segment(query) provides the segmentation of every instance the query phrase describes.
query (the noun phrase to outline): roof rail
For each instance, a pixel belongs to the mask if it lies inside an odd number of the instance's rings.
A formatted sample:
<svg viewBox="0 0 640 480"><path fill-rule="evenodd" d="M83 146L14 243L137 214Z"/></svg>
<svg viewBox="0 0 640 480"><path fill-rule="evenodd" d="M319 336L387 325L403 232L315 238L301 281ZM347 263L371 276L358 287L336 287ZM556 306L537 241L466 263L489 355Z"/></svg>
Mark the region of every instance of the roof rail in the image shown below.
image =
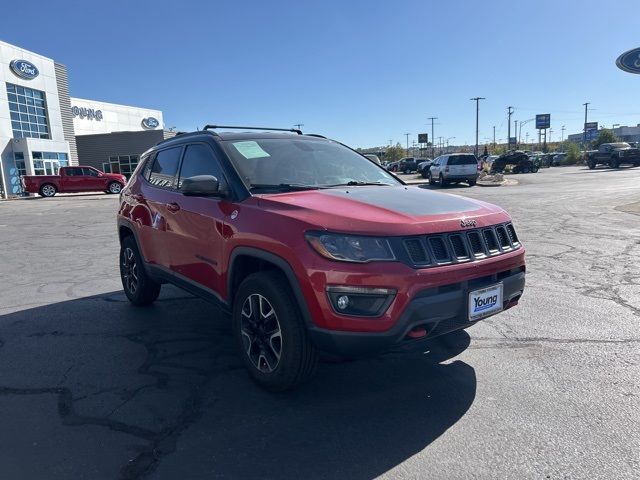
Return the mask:
<svg viewBox="0 0 640 480"><path fill-rule="evenodd" d="M305 134L308 136L316 137L320 138L327 139L327 137L323 135L319 134Z"/></svg>
<svg viewBox="0 0 640 480"><path fill-rule="evenodd" d="M216 136L217 134L215 132L203 131L194 131L192 132L175 132L175 135L168 138L162 140L156 143L155 146L163 144L167 142L169 142L177 138L178 137L189 136L201 134L207 134Z"/></svg>
<svg viewBox="0 0 640 480"><path fill-rule="evenodd" d="M292 129L263 127L239 126L212 125L204 125L203 130L228 129L234 129L257 130L281 131L297 133L299 135L303 134L300 129Z"/></svg>

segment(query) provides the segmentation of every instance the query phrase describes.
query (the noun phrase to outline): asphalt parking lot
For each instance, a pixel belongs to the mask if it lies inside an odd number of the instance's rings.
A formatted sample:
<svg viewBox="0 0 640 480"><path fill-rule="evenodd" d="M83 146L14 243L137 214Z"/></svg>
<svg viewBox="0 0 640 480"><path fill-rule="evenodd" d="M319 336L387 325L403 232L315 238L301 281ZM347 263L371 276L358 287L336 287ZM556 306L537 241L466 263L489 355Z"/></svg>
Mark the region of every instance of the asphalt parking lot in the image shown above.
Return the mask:
<svg viewBox="0 0 640 480"><path fill-rule="evenodd" d="M445 478L638 478L640 474L640 266L640 216L630 212L640 212L640 168L615 170L568 167L515 176L520 185L495 188L453 186L443 190L497 203L510 212L527 250L528 287L519 306L437 344L426 354L322 364L314 381L295 391L278 395L265 393L252 384L236 356L224 316L212 306L174 288L164 287L159 301L149 309L131 308L122 293L117 266L118 245L115 228L116 196L87 195L0 202L0 216L0 479L272 478L298 479Z"/></svg>

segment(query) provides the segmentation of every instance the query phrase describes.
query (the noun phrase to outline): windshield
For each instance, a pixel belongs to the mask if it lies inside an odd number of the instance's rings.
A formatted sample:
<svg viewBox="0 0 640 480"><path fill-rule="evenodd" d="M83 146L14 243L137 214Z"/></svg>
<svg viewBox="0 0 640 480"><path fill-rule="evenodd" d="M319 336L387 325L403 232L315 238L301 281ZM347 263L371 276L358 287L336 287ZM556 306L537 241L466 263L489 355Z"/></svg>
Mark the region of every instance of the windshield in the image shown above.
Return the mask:
<svg viewBox="0 0 640 480"><path fill-rule="evenodd" d="M305 139L294 138L233 140L223 142L224 147L230 158L246 185L252 189L287 185L321 187L326 187L340 185L377 184L400 185L399 181L386 171L355 152L337 143L325 140Z"/></svg>

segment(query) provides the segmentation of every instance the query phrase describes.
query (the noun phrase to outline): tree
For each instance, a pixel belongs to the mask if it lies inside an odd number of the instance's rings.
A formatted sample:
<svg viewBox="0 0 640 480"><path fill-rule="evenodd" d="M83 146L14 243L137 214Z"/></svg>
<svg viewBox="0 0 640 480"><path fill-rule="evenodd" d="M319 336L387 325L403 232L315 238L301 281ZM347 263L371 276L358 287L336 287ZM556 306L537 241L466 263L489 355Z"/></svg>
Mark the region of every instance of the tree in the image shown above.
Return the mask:
<svg viewBox="0 0 640 480"><path fill-rule="evenodd" d="M581 160L581 153L580 149L578 145L572 142L566 141L564 144L564 150L567 155L565 159L562 162L563 165L574 165Z"/></svg>
<svg viewBox="0 0 640 480"><path fill-rule="evenodd" d="M390 162L398 160L405 156L405 150L399 142L394 146L388 147L384 155L384 162Z"/></svg>
<svg viewBox="0 0 640 480"><path fill-rule="evenodd" d="M608 143L614 143L618 141L617 137L615 135L612 130L606 129L601 129L599 133L597 138L591 142L591 147L596 150L601 144Z"/></svg>

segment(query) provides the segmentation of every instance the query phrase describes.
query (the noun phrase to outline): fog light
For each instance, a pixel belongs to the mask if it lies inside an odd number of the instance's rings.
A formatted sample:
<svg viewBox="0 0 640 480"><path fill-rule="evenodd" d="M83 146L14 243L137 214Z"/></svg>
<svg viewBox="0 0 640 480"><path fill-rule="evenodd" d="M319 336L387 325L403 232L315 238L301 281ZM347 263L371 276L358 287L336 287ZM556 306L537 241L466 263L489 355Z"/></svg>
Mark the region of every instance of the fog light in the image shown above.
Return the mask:
<svg viewBox="0 0 640 480"><path fill-rule="evenodd" d="M343 310L345 310L349 305L349 297L343 295L338 297L337 301L337 305L338 309Z"/></svg>
<svg viewBox="0 0 640 480"><path fill-rule="evenodd" d="M336 313L343 315L371 317L380 316L386 311L396 295L396 290L392 289L373 287L330 286L329 286L327 292L331 305Z"/></svg>

